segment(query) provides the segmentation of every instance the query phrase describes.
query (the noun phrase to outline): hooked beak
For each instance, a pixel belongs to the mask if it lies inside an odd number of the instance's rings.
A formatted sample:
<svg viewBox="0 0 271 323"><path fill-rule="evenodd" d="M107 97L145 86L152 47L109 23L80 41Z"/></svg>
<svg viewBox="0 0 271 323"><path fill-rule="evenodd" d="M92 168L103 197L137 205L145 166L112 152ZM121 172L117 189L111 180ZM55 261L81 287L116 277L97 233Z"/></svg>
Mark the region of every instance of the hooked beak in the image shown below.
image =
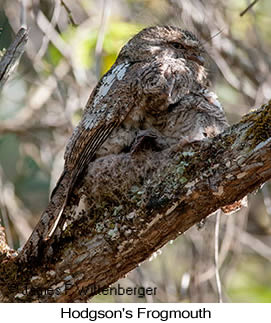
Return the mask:
<svg viewBox="0 0 271 323"><path fill-rule="evenodd" d="M205 61L204 57L200 55L192 55L188 56L189 59L194 61L198 63L200 65L204 65Z"/></svg>

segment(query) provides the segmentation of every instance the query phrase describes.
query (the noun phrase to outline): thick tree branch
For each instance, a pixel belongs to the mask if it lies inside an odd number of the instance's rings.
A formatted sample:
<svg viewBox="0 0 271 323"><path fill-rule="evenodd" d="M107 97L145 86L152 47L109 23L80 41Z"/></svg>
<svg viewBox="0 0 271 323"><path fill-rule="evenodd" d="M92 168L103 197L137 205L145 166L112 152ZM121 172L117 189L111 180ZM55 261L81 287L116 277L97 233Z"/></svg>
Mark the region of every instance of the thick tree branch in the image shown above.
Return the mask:
<svg viewBox="0 0 271 323"><path fill-rule="evenodd" d="M271 101L260 109L245 116L240 122L212 140L198 142L182 147L175 146L161 152L145 151L134 155L124 154L98 159L90 165L88 173L78 194L82 196L79 207L74 207L71 212L71 218L61 236L45 249L42 258L35 262L18 264L15 257L7 256L0 266L0 290L2 294L0 301L32 301L57 302L85 301L102 289L121 278L161 247L222 206L228 205L254 191L271 177Z"/></svg>

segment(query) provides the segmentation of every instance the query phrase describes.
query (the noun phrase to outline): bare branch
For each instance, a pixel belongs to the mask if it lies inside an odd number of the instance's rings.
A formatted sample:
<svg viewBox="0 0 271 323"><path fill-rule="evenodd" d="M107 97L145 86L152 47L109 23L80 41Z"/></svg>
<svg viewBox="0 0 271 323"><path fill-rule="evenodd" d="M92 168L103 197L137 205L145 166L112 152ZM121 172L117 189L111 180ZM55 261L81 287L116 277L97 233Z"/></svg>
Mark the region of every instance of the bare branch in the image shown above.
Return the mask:
<svg viewBox="0 0 271 323"><path fill-rule="evenodd" d="M73 18L72 13L70 9L64 1L65 0L61 0L61 4L65 9L68 15L70 21L73 26L76 27L79 25L77 24L76 24L74 19Z"/></svg>
<svg viewBox="0 0 271 323"><path fill-rule="evenodd" d="M95 50L96 62L96 74L97 78L100 78L101 74L101 66L102 52L104 39L107 26L107 22L110 15L111 5L111 0L103 0L102 7L102 14L100 24L97 41Z"/></svg>
<svg viewBox="0 0 271 323"><path fill-rule="evenodd" d="M240 14L241 17L246 14L246 12L252 8L258 1L259 0L254 0L247 8L243 10Z"/></svg>
<svg viewBox="0 0 271 323"><path fill-rule="evenodd" d="M14 40L8 48L0 62L0 89L1 89L16 66L20 58L24 51L28 36L28 30L23 27L18 31Z"/></svg>

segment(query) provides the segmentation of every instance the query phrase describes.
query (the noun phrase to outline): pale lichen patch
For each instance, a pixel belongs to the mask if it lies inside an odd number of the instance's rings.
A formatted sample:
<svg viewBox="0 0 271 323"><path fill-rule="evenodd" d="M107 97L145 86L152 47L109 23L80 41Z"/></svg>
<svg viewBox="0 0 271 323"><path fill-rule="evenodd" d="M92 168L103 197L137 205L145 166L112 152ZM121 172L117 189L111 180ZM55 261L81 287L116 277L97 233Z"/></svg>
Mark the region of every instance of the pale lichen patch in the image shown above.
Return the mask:
<svg viewBox="0 0 271 323"><path fill-rule="evenodd" d="M132 220L134 217L135 219L136 213L135 211L131 212L125 217L129 220Z"/></svg>
<svg viewBox="0 0 271 323"><path fill-rule="evenodd" d="M166 216L173 212L176 208L178 205L178 203L174 203L166 212L165 214Z"/></svg>
<svg viewBox="0 0 271 323"><path fill-rule="evenodd" d="M193 187L197 184L199 180L197 179L194 180L186 184L184 187L185 188L189 189Z"/></svg>
<svg viewBox="0 0 271 323"><path fill-rule="evenodd" d="M251 150L255 149L259 144L266 141L270 138L271 134L271 100L266 104L265 104L258 110L242 118L241 122L248 122L248 123L252 122L253 123L249 126L244 139L250 141L251 143Z"/></svg>
<svg viewBox="0 0 271 323"><path fill-rule="evenodd" d="M148 228L152 226L161 219L164 215L159 213L151 220L153 221L149 222L147 228L148 226ZM140 237L140 234L139 235Z"/></svg>
<svg viewBox="0 0 271 323"><path fill-rule="evenodd" d="M252 152L254 153L255 152L260 149L261 149L265 146L269 144L271 141L271 137L269 138L268 139L264 141L259 143L253 150Z"/></svg>
<svg viewBox="0 0 271 323"><path fill-rule="evenodd" d="M62 281L57 284L51 286L51 290L52 289L61 293L65 291L65 285L64 281ZM55 297L57 296L57 293L56 293L51 296Z"/></svg>
<svg viewBox="0 0 271 323"><path fill-rule="evenodd" d="M89 256L89 255L88 251L87 253L84 253L75 258L74 261L75 264L80 263Z"/></svg>
<svg viewBox="0 0 271 323"><path fill-rule="evenodd" d="M234 176L231 174L227 174L225 177L228 179L234 179Z"/></svg>
<svg viewBox="0 0 271 323"><path fill-rule="evenodd" d="M242 172L238 174L237 173L237 178L240 179L246 176L247 174L247 172Z"/></svg>
<svg viewBox="0 0 271 323"><path fill-rule="evenodd" d="M43 281L42 277L38 276L33 276L32 278L31 276L30 282L34 284L42 283Z"/></svg>
<svg viewBox="0 0 271 323"><path fill-rule="evenodd" d="M17 293L15 296L15 298L20 298L20 299L26 296L22 293Z"/></svg>
<svg viewBox="0 0 271 323"><path fill-rule="evenodd" d="M224 190L223 186L219 186L217 191L212 193L214 194L213 195L217 196L221 196L224 192Z"/></svg>
<svg viewBox="0 0 271 323"><path fill-rule="evenodd" d="M47 275L50 279L51 278L56 276L56 272L54 270L50 270L46 272L46 277Z"/></svg>

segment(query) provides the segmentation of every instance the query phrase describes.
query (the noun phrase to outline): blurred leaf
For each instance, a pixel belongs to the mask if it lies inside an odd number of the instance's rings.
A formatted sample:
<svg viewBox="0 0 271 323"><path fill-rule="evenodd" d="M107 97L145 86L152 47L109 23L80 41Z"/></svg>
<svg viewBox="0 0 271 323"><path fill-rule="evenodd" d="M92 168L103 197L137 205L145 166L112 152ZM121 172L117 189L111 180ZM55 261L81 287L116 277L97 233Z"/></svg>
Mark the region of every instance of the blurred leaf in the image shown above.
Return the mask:
<svg viewBox="0 0 271 323"><path fill-rule="evenodd" d="M230 297L232 301L237 302L271 302L271 285L270 280L271 278L271 274L268 269L264 264L267 260L262 260L258 257L254 257L250 256L244 257L242 262L234 273L231 280L229 284L228 292ZM263 268L266 268L267 272L265 274Z"/></svg>
<svg viewBox="0 0 271 323"><path fill-rule="evenodd" d="M57 66L63 57L63 56L59 50L50 42L48 48L48 56L47 54L48 59L48 63L54 66Z"/></svg>
<svg viewBox="0 0 271 323"><path fill-rule="evenodd" d="M73 58L78 67L78 68L82 68L87 69L92 67L95 61L95 50L97 41L98 33L98 29L91 30L88 28L78 28L70 27L62 36L65 41L71 44L73 50ZM120 49L127 41L129 39L140 30L142 29L142 26L136 24L119 21L115 21L110 23L107 29L104 40L103 47L103 61L102 72L104 73L111 67L115 60L118 54Z"/></svg>
<svg viewBox="0 0 271 323"><path fill-rule="evenodd" d="M144 26L137 24L128 23L120 21L115 21L108 26L104 41L103 48L104 49L103 58L102 73L104 74L112 65L115 61L121 48L132 36L140 31Z"/></svg>
<svg viewBox="0 0 271 323"><path fill-rule="evenodd" d="M13 134L9 134L1 137L0 138L0 163L5 175L10 181L14 180L17 174L16 170L16 166L19 158L19 144L17 136Z"/></svg>
<svg viewBox="0 0 271 323"><path fill-rule="evenodd" d="M19 111L25 107L24 105L24 101L26 97L26 83L21 79L17 78L13 79L12 78L7 81L7 82L2 90L0 98L0 119L4 120L13 118L16 114Z"/></svg>
<svg viewBox="0 0 271 323"><path fill-rule="evenodd" d="M47 202L47 198L49 189L49 180L48 175L41 170L39 166L32 157L28 156L24 156L24 157L18 171L18 176L16 180L16 192L23 200L26 205L32 209L37 211L46 206Z"/></svg>
<svg viewBox="0 0 271 323"><path fill-rule="evenodd" d="M229 289L229 294L232 301L237 302L253 302L266 303L270 303L271 299L271 286L260 284L256 284L258 283L252 280L254 279L247 279L245 284L242 286L237 287L239 286L238 285Z"/></svg>
<svg viewBox="0 0 271 323"><path fill-rule="evenodd" d="M0 49L7 48L9 48L8 47L12 41L12 29L10 26L9 20L8 19L4 11L2 10L0 10ZM3 7L3 6L4 5L0 6Z"/></svg>

